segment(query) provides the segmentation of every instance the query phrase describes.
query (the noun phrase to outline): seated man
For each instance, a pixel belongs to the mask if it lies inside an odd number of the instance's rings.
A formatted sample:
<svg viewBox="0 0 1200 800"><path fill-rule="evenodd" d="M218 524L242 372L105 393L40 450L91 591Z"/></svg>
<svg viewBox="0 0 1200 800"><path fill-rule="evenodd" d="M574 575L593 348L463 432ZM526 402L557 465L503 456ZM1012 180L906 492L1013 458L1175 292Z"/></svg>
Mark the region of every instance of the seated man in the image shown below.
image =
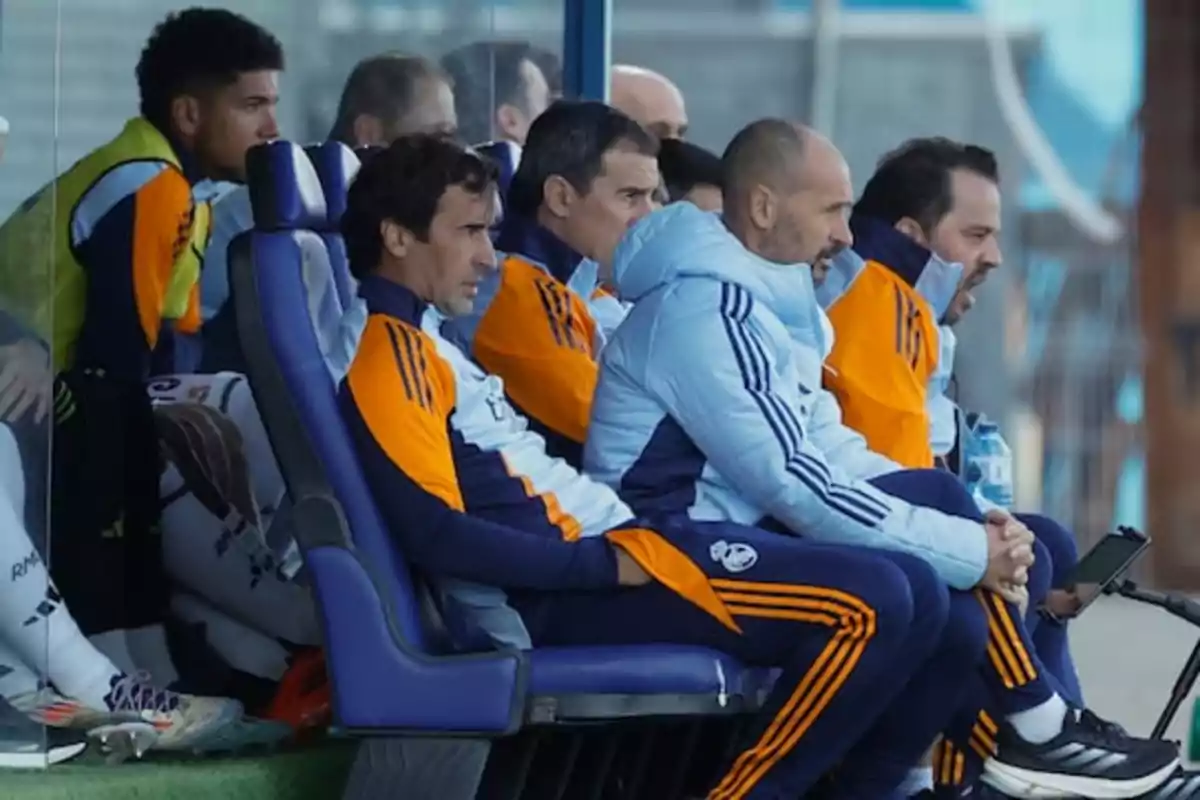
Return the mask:
<svg viewBox="0 0 1200 800"><path fill-rule="evenodd" d="M989 623L988 657L979 671L980 684L966 700L973 714L985 699L995 698L1003 728L988 732L987 743L998 748L988 764L989 778L1009 793L1028 798L1048 789L1072 796L1132 797L1157 787L1176 769L1179 754L1171 743L1132 739L1088 712L1071 711L1040 664L1017 606L1001 598L1021 599L1021 592L984 567L989 555L1004 551L995 526L986 527L974 501L954 476L933 470L909 471L866 448L861 437L841 425L836 401L819 387L832 331L815 299L813 280L851 240L846 218L851 199L850 171L834 146L819 135L783 120L761 120L740 131L724 153L724 217L678 203L638 223L623 241L614 260L616 287L633 308L604 350L585 460L588 470L618 490L638 514L687 514L692 518L768 526L786 535L909 552L930 563L951 587L951 616L984 605ZM1096 758L1070 759L1088 749Z"/></svg>
<svg viewBox="0 0 1200 800"><path fill-rule="evenodd" d="M721 162L718 156L704 148L681 139L668 139L661 142L658 154L658 165L669 203L687 201L706 211L720 211L722 206L721 187Z"/></svg>
<svg viewBox="0 0 1200 800"><path fill-rule="evenodd" d="M283 53L276 38L246 18L220 9L193 8L169 15L151 34L137 66L141 113L112 140L88 154L19 207L0 228L0 291L30 329L21 343L4 342L27 369L41 369L35 384L62 390L55 398L51 503L53 530L48 546L55 582L86 634L112 656L125 648L164 685L176 679L163 628L169 598L158 529L160 453L152 408L144 386L175 327L191 332L198 322L198 265L208 236L208 205L200 195L202 181L238 178L247 148L277 136L275 106ZM34 363L40 341L50 341L52 352ZM26 462L28 479L47 472Z"/></svg>
<svg viewBox="0 0 1200 800"><path fill-rule="evenodd" d="M460 137L467 142L478 143L488 142L503 143L509 150L509 163L518 163L531 124L551 103L551 91L547 76L537 62L535 48L525 41L481 40L460 47L444 55L440 61L441 66L453 80L455 105Z"/></svg>
<svg viewBox="0 0 1200 800"><path fill-rule="evenodd" d="M329 140L341 142L354 149L384 145L398 137L413 132L453 133L457 125L451 80L435 63L421 57L385 54L362 59L353 69L343 89ZM206 373L225 371L246 373L235 323L233 304L229 302L228 249L234 237L254 227L248 187L241 185L222 197L213 207L213 234L206 251L201 282L201 302L203 349L200 371ZM344 374L361 332L365 310L351 306L341 323L337 349L327 357L331 367L338 376Z"/></svg>
<svg viewBox="0 0 1200 800"><path fill-rule="evenodd" d="M678 519L638 520L615 493L547 454L544 443L506 401L502 381L484 372L440 334L444 317L469 313L480 282L495 265L488 229L493 211L495 169L475 154L444 139L418 135L399 140L364 166L350 190L343 228L350 263L371 312L359 350L340 389L341 410L374 496L404 555L433 578L479 582L505 590L536 646L675 644L715 647L754 664L784 668L748 742L709 798L803 797L820 776L840 761L862 789L836 797L886 797L921 750L909 733L933 735L938 721L923 709L962 684L982 655L985 636L982 610L972 626L943 634L947 594L927 565L910 556L789 539L736 524ZM891 703L914 673L938 675L938 692L913 703ZM1023 553L1006 550L996 559L1000 576L1016 580Z"/></svg>
<svg viewBox="0 0 1200 800"><path fill-rule="evenodd" d="M42 538L45 498L41 480L27 487L25 474L38 478L39 473L28 469L11 426L0 423L0 576L0 698L35 721L49 726L89 731L99 728L119 727L160 749L198 749L241 715L240 705L229 700L193 697L159 688L147 682L127 656L120 667L88 641L52 581L30 533ZM25 452L48 446L48 430L25 431L37 440L25 443Z"/></svg>
<svg viewBox="0 0 1200 800"><path fill-rule="evenodd" d="M613 250L628 226L654 208L653 196L660 182L656 162L657 142L635 122L609 106L595 102L559 102L540 116L531 126L522 159L509 191L497 246L503 253L498 274L484 281L473 313L454 323L454 336L480 365L505 381L509 398L546 439L551 453L579 465L596 375L595 360L607 331L618 323L624 309L598 287L606 281Z"/></svg>
<svg viewBox="0 0 1200 800"><path fill-rule="evenodd" d="M982 148L937 138L911 140L883 158L857 203L851 221L855 249L838 256L818 295L835 330L835 344L829 356L825 384L836 395L847 425L861 433L871 448L906 467L929 468L938 460L958 475L959 411L945 393L953 363L955 338L952 328L974 304L972 293L1001 262L999 173L993 154ZM1027 620L1038 655L1074 705L1083 705L1082 694L1069 650L1066 626L1033 609ZM1016 515L1044 544L1044 565L1054 589L1047 602L1055 603L1077 560L1075 537L1051 519L1036 515ZM973 752L968 747L966 776L973 774Z"/></svg>
<svg viewBox="0 0 1200 800"><path fill-rule="evenodd" d="M667 77L652 70L632 65L616 64L611 69L610 100L613 106L642 126L659 140L685 138L689 126L684 97L678 87Z"/></svg>

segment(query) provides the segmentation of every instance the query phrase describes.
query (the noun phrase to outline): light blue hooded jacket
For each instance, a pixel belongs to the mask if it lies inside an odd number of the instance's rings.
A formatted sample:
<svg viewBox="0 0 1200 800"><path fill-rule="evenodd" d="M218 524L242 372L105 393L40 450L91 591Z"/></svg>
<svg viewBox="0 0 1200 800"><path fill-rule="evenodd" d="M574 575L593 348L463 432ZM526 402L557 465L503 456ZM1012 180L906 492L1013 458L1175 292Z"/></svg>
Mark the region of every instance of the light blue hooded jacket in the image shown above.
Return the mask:
<svg viewBox="0 0 1200 800"><path fill-rule="evenodd" d="M835 400L821 389L823 360L832 344L831 329L816 301L808 265L776 265L749 253L717 217L681 202L646 217L626 235L615 256L614 275L619 295L633 306L604 349L584 460L587 471L616 489L637 513L647 515L685 513L697 520L724 520L783 529L817 540L905 551L925 559L951 586L965 590L980 581L987 564L987 538L980 524L909 504L876 489L862 477L894 470L897 465L867 450L858 436L841 424ZM826 454L855 463L854 477Z"/></svg>

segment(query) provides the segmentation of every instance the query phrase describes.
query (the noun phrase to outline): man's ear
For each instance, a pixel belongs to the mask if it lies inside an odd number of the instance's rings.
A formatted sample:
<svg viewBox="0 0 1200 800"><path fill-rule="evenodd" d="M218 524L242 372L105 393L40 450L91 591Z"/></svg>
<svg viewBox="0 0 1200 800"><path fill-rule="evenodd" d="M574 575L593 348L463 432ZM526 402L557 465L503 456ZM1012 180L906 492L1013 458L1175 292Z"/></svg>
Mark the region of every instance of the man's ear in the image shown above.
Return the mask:
<svg viewBox="0 0 1200 800"><path fill-rule="evenodd" d="M894 228L923 247L929 248L929 242L925 232L920 224L915 220L910 217L904 217L896 222Z"/></svg>
<svg viewBox="0 0 1200 800"><path fill-rule="evenodd" d="M202 112L199 98L184 94L176 97L171 101L170 110L171 121L177 133L183 137L189 140L196 135L201 123Z"/></svg>
<svg viewBox="0 0 1200 800"><path fill-rule="evenodd" d="M569 216L572 208L578 198L578 194L573 186L564 177L557 175L552 175L543 182L543 206L552 216L563 219Z"/></svg>
<svg viewBox="0 0 1200 800"><path fill-rule="evenodd" d="M352 134L357 145L361 147L373 146L386 144L384 137L384 127L382 121L374 115L363 113L356 116L352 124Z"/></svg>
<svg viewBox="0 0 1200 800"><path fill-rule="evenodd" d="M380 232L383 249L394 258L401 259L407 257L416 237L406 228L391 220L383 220L380 224Z"/></svg>
<svg viewBox="0 0 1200 800"><path fill-rule="evenodd" d="M761 230L769 230L774 227L778 213L778 200L774 192L767 186L763 184L757 184L750 190L748 207L750 220L755 227Z"/></svg>
<svg viewBox="0 0 1200 800"><path fill-rule="evenodd" d="M514 141L521 141L522 126L521 111L511 104L502 104L496 109L494 121L497 136L494 138L502 138Z"/></svg>

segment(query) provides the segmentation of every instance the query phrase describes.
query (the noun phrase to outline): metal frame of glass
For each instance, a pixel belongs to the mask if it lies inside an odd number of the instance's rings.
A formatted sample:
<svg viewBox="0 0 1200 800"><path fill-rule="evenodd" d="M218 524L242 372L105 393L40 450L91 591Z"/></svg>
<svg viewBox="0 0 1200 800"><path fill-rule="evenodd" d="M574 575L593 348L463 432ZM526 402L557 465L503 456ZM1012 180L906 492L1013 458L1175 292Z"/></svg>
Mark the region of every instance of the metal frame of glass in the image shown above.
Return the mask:
<svg viewBox="0 0 1200 800"><path fill-rule="evenodd" d="M608 75L611 63L611 30L612 0L564 0L564 16L562 57L563 61L563 87L565 96L580 99L608 100Z"/></svg>

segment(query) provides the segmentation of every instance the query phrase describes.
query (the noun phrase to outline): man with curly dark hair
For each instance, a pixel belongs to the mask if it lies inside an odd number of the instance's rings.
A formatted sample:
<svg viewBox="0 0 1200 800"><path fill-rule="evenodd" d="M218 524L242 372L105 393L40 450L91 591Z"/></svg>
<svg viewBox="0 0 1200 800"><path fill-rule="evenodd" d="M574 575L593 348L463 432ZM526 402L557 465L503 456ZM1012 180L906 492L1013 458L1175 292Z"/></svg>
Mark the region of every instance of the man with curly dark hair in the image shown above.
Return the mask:
<svg viewBox="0 0 1200 800"><path fill-rule="evenodd" d="M38 497L50 472L51 541L0 548L0 572L17 575L44 558L53 565L53 586L28 580L29 591L4 599L4 616L17 620L15 626L0 625L0 636L29 667L40 662L19 652L24 639L9 632L37 622L47 630L46 648L53 666L70 665L87 680L51 677L51 685L12 702L35 718L50 710L57 725L144 721L157 729L159 745L204 750L242 717L239 703L201 699L153 688L133 668L148 668L160 687L178 679L163 633L169 595L158 531L160 455L153 411L144 384L160 354L167 366L171 329L191 330L199 323L197 280L209 224L209 208L197 184L204 179L240 179L248 147L278 136L275 113L283 52L274 35L246 18L221 9L191 8L168 15L152 32L136 67L141 111L115 138L93 151L21 205L0 228L0 294L9 304L0 316L0 422L14 433L25 478L24 495ZM24 516L24 533L43 531L44 504L32 503ZM102 646L109 656L81 657L80 631ZM45 470L47 426L54 425L52 470Z"/></svg>

